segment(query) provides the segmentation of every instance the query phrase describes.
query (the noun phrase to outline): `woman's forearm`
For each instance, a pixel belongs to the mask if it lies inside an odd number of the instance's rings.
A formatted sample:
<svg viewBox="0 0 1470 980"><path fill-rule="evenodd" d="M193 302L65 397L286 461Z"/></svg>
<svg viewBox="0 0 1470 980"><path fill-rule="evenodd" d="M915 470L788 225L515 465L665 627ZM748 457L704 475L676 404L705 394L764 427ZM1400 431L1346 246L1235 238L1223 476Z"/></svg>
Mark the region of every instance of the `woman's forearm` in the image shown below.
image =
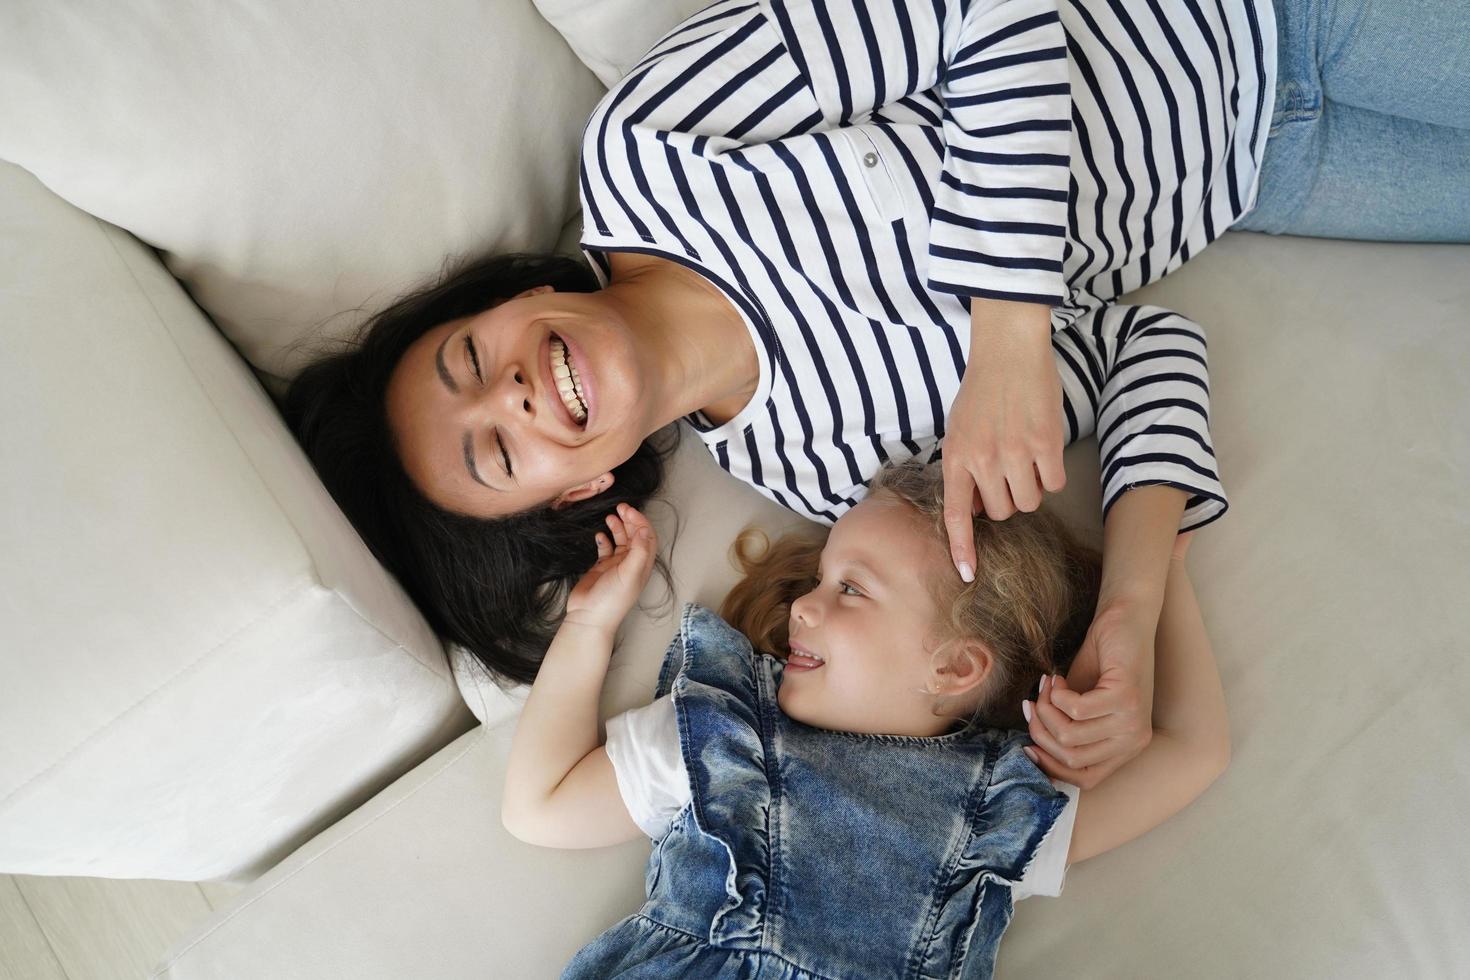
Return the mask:
<svg viewBox="0 0 1470 980"><path fill-rule="evenodd" d="M547 651L513 734L502 806L502 816L513 819L518 812L531 812L547 800L570 771L600 744L599 715L600 696L611 655L613 638L604 631L564 622Z"/></svg>
<svg viewBox="0 0 1470 980"><path fill-rule="evenodd" d="M1112 506L1104 524L1103 570L1098 606L1099 610L1115 605L1130 605L1156 623L1162 606L1169 561L1188 498L1188 492L1173 486L1160 484L1138 487L1125 491Z"/></svg>

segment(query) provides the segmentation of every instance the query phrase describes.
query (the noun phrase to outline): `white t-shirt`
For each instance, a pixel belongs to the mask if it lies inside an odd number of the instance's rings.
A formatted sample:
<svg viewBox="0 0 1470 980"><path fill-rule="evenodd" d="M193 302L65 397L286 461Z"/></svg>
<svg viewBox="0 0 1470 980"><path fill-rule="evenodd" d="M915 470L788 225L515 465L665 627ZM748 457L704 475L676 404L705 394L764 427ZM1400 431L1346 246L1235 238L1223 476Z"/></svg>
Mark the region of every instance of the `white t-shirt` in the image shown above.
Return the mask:
<svg viewBox="0 0 1470 980"><path fill-rule="evenodd" d="M691 800L690 782L683 761L672 695L667 695L644 707L628 711L608 719L606 749L613 766L621 797L632 819L653 840L661 838L674 818ZM1068 794L1068 803L1037 850L1021 881L1012 888L1013 902L1035 895L1059 896L1063 886L1080 789L1072 784L1052 779L1052 785Z"/></svg>

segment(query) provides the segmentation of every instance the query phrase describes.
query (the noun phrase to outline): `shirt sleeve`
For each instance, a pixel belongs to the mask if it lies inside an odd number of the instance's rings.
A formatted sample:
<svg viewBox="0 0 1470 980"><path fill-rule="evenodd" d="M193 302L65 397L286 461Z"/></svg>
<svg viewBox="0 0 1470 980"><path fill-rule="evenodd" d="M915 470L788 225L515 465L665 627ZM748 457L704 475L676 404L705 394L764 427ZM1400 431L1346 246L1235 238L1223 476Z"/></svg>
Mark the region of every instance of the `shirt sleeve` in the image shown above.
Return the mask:
<svg viewBox="0 0 1470 980"><path fill-rule="evenodd" d="M597 229L605 226L604 212L616 213L619 190L608 182L603 156L625 152L630 138L659 153L682 145L722 151L858 123L883 106L918 93L935 91L943 105L945 158L930 227L928 288L946 293L1060 304L1067 294L1062 269L1070 171L1071 99L1065 34L1055 0L938 0L909 3L791 0L719 0L663 37L598 106L584 135L583 205Z"/></svg>
<svg viewBox="0 0 1470 980"><path fill-rule="evenodd" d="M606 722L606 750L613 767L620 794L632 820L653 840L661 839L674 818L692 798L689 781L683 761L672 695L666 695L649 705L614 716Z"/></svg>
<svg viewBox="0 0 1470 980"><path fill-rule="evenodd" d="M825 4L768 2L821 107L824 120L838 126L907 95L934 90L943 106L944 159L930 219L927 286L934 291L1058 305L1067 297L1063 271L1071 154L1071 87L1065 35L1056 0L940 0L884 4L863 0Z"/></svg>
<svg viewBox="0 0 1470 980"><path fill-rule="evenodd" d="M987 3L973 0L961 23L938 88L944 105L945 158L931 218L928 288L954 294L1058 305L1067 297L1063 268L1070 174L1071 104L1065 33L1054 0L1005 0Z"/></svg>
<svg viewBox="0 0 1470 980"><path fill-rule="evenodd" d="M1067 794L1068 802L1037 849L1020 882L1012 886L1012 902L1036 895L1056 897L1061 894L1068 865L1066 861L1070 846L1080 794L1080 787L1052 778L1052 785Z"/></svg>
<svg viewBox="0 0 1470 980"><path fill-rule="evenodd" d="M1198 324L1165 308L1122 304L1093 309L1052 336L1053 353L1063 386L1063 406L1069 444L1096 431L1099 452L1104 519L1121 496L1132 488L1158 484L1174 486L1188 493L1179 532L1194 530L1223 516L1230 506L1220 478L1210 432L1210 390L1205 332Z"/></svg>

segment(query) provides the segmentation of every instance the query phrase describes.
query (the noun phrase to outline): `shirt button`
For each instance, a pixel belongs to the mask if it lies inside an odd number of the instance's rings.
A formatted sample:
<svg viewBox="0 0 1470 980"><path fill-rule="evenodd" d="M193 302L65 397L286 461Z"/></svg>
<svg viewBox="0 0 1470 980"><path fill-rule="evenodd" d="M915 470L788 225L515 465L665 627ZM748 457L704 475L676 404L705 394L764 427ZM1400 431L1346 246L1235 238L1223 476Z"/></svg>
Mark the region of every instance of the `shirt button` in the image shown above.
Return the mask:
<svg viewBox="0 0 1470 980"><path fill-rule="evenodd" d="M863 157L863 161L864 165L870 168L875 167L878 163L878 156L872 152L868 152Z"/></svg>

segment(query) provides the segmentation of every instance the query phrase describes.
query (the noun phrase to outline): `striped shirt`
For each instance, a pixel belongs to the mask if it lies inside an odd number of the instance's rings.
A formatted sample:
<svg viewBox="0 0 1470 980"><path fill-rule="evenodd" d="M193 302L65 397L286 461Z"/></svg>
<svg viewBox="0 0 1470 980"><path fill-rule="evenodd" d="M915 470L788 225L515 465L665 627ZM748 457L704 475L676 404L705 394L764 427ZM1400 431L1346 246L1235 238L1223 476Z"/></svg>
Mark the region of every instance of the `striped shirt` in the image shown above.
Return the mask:
<svg viewBox="0 0 1470 980"><path fill-rule="evenodd" d="M1275 84L1275 28L1269 0L891 0L720 0L671 31L602 100L584 130L580 177L584 251L603 285L609 281L608 250L653 253L696 270L729 297L750 330L761 366L757 393L736 417L720 425L698 412L686 417L724 469L788 508L829 524L865 495L865 483L887 459L940 459L947 412L963 375L970 339L970 295L1052 304L1052 347L1063 384L1067 441L1098 434L1104 517L1124 490L1163 483L1189 491L1181 532L1212 522L1228 509L1210 437L1206 340L1198 324L1160 307L1117 304L1114 299L1177 268L1253 207Z"/></svg>

